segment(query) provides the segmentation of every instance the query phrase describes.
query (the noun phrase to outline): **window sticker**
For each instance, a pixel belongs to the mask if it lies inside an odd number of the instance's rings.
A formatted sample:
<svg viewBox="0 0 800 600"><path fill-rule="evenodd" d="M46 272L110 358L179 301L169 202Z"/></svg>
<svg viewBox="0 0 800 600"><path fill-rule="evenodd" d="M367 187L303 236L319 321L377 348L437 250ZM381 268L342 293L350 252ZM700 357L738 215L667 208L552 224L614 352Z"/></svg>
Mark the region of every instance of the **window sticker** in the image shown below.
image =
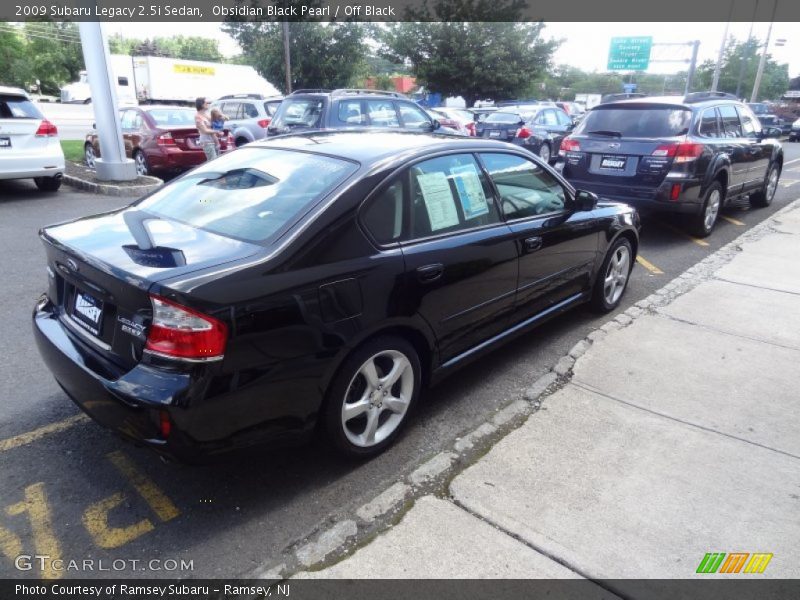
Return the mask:
<svg viewBox="0 0 800 600"><path fill-rule="evenodd" d="M459 221L455 202L446 175L440 171L426 174L420 174L416 176L423 196L431 227L431 231L435 231L458 225Z"/></svg>
<svg viewBox="0 0 800 600"><path fill-rule="evenodd" d="M489 213L489 208L477 170L474 164L468 164L450 168L454 177L454 181L464 213L466 221Z"/></svg>

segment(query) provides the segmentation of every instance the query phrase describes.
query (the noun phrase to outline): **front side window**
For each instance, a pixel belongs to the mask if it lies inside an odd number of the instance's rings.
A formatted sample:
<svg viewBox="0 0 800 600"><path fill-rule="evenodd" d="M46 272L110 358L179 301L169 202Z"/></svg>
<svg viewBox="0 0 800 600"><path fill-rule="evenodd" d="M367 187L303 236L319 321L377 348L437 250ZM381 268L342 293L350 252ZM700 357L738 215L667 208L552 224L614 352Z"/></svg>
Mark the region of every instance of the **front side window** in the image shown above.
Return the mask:
<svg viewBox="0 0 800 600"><path fill-rule="evenodd" d="M432 124L431 119L424 111L410 104L400 102L398 106L401 117L403 121L403 126L412 129L418 129L429 128Z"/></svg>
<svg viewBox="0 0 800 600"><path fill-rule="evenodd" d="M121 117L120 125L122 130L132 130L135 116L135 111L131 110L126 110L122 112Z"/></svg>
<svg viewBox="0 0 800 600"><path fill-rule="evenodd" d="M723 105L718 108L721 119L723 132L723 137L732 138L738 138L743 137L742 127L737 113L733 105Z"/></svg>
<svg viewBox="0 0 800 600"><path fill-rule="evenodd" d="M548 171L533 162L516 155L497 153L486 153L479 155L499 193L503 213L510 220L563 211L566 204L566 195L563 187Z"/></svg>
<svg viewBox="0 0 800 600"><path fill-rule="evenodd" d="M738 106L737 109L740 119L744 136L754 138L758 136L762 128L761 124L759 121L747 107L743 106Z"/></svg>
<svg viewBox="0 0 800 600"><path fill-rule="evenodd" d="M388 100L368 100L366 103L368 117L371 126L378 127L401 127L393 102Z"/></svg>
<svg viewBox="0 0 800 600"><path fill-rule="evenodd" d="M228 237L259 243L267 243L304 212L358 169L354 163L330 157L303 152L266 148L246 148L223 156L175 180L138 204L138 208L158 216L172 219Z"/></svg>
<svg viewBox="0 0 800 600"><path fill-rule="evenodd" d="M366 124L366 115L363 113L361 100L355 99L357 100L343 100L338 103L337 117L339 122L351 126L358 126Z"/></svg>
<svg viewBox="0 0 800 600"><path fill-rule="evenodd" d="M319 99L286 99L283 102L271 125L278 127L319 127L324 104L323 100Z"/></svg>

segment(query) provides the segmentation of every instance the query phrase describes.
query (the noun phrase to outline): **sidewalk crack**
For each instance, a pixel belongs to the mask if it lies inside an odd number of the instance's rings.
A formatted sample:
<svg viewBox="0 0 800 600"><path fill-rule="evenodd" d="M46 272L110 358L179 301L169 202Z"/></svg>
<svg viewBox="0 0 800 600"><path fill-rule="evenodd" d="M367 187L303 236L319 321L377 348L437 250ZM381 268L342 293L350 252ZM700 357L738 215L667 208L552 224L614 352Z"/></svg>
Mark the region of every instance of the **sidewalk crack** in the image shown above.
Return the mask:
<svg viewBox="0 0 800 600"><path fill-rule="evenodd" d="M792 291L773 288L765 286L761 286L742 282L729 280L722 277L714 276L713 279L731 284L744 286L753 288L796 296L800 296L800 293Z"/></svg>
<svg viewBox="0 0 800 600"><path fill-rule="evenodd" d="M768 340L721 329L707 324L699 323L671 315L660 310L657 310L658 315L673 321L680 323L698 327L721 334L751 341L793 351L800 351L800 347L796 346L789 346Z"/></svg>
<svg viewBox="0 0 800 600"><path fill-rule="evenodd" d="M751 445L786 456L791 458L800 460L800 456L795 455L791 453L721 431L695 423L688 421L638 405L630 401L619 398L607 393L603 392L589 384L581 382L573 377L568 385L573 385L579 388L607 399L656 416L662 417L681 424L704 431L722 436Z"/></svg>
<svg viewBox="0 0 800 600"><path fill-rule="evenodd" d="M595 578L584 572L579 568L574 566L567 561L525 539L518 534L508 530L492 520L474 511L462 503L456 497L451 496L446 500L454 505L468 514L492 527L498 531L520 543L526 547L560 565L584 579L613 594L623 600L634 600L634 598L623 593L613 586L609 584L607 580Z"/></svg>

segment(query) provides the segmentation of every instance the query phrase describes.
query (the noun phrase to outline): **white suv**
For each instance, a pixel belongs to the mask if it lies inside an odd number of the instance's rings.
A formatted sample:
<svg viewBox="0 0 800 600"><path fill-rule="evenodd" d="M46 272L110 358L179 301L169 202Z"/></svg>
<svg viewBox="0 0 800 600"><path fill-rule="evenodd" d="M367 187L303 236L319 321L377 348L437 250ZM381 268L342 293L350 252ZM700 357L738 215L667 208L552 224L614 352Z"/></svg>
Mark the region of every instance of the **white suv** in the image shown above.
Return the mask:
<svg viewBox="0 0 800 600"><path fill-rule="evenodd" d="M0 86L0 180L33 178L38 188L44 191L55 191L59 189L65 168L65 158L59 141L57 127L46 119L22 89Z"/></svg>

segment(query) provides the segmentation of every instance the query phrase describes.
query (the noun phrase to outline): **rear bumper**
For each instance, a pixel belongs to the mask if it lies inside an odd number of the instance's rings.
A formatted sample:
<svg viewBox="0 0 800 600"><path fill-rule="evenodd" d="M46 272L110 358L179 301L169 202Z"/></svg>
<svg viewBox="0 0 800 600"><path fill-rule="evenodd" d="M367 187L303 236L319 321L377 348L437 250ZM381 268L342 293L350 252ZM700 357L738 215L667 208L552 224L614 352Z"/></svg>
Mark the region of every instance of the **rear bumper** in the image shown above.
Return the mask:
<svg viewBox="0 0 800 600"><path fill-rule="evenodd" d="M177 148L163 148L158 151L146 154L151 171L186 171L207 161L205 153L202 149L194 150L184 150Z"/></svg>
<svg viewBox="0 0 800 600"><path fill-rule="evenodd" d="M16 179L40 177L51 177L64 174L65 168L65 159L60 146L57 141L55 144L49 144L46 151L24 154L10 155L7 149L0 150L0 179Z"/></svg>
<svg viewBox="0 0 800 600"><path fill-rule="evenodd" d="M666 179L657 187L644 187L615 185L590 181L584 181L568 178L569 182L576 188L593 192L603 198L624 202L638 209L685 214L698 214L702 208L701 183L696 179ZM676 200L671 198L674 184L680 187Z"/></svg>

